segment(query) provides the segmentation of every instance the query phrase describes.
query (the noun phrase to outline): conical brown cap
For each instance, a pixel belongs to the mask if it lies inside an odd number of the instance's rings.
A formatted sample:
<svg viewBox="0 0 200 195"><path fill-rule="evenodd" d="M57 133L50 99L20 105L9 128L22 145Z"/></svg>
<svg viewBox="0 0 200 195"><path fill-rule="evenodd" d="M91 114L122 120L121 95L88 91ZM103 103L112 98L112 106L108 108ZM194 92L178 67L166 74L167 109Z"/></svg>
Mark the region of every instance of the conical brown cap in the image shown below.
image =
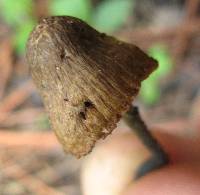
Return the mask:
<svg viewBox="0 0 200 195"><path fill-rule="evenodd" d="M141 83L157 66L157 62L148 56L136 46L119 41L114 38L98 32L81 20L71 17L51 17L43 19L36 27L31 34L27 46L27 59L33 79L40 92L49 115L52 127L63 146L65 151L69 152L79 157L90 152L97 140L106 136L114 129L122 114L128 110L134 98L138 93Z"/></svg>

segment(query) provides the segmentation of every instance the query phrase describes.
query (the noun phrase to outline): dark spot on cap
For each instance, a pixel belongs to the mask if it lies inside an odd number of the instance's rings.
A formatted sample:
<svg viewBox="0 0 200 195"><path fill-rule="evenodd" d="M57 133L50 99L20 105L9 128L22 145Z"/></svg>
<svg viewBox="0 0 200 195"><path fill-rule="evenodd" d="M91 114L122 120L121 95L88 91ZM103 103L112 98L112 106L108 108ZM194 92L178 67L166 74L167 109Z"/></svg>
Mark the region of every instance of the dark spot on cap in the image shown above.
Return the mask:
<svg viewBox="0 0 200 195"><path fill-rule="evenodd" d="M88 100L89 101L85 101L84 104L86 108L88 108L93 107L93 106L92 102Z"/></svg>
<svg viewBox="0 0 200 195"><path fill-rule="evenodd" d="M80 115L82 119L86 120L86 116L84 112L80 112Z"/></svg>

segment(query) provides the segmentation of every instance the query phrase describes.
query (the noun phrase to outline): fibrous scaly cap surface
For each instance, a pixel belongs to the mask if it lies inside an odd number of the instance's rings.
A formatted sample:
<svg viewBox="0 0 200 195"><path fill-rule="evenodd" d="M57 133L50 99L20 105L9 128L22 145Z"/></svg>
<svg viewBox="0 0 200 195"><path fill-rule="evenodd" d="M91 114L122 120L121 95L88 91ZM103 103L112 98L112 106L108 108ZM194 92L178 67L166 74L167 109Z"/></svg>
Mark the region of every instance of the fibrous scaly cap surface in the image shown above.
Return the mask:
<svg viewBox="0 0 200 195"><path fill-rule="evenodd" d="M63 146L64 150L80 157L90 152L97 140L106 137L116 126L123 113L127 111L138 92L142 81L157 67L157 62L148 56L136 46L120 41L97 31L82 21L72 17L65 16L61 17L50 17L42 19L40 23L35 28L28 39L26 57L29 65L32 77L42 97L46 109L49 115L52 127Z"/></svg>

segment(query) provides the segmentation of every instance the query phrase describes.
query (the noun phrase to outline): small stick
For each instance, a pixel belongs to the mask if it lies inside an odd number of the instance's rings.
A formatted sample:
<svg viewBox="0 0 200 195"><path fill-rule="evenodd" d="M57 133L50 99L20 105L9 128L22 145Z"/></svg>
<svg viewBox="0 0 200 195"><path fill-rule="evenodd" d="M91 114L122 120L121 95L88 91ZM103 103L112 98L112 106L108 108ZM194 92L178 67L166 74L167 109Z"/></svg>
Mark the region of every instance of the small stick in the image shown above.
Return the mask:
<svg viewBox="0 0 200 195"><path fill-rule="evenodd" d="M125 121L128 125L137 135L141 140L146 147L152 152L153 156L140 166L136 175L135 179L137 179L156 169L157 169L167 164L168 164L169 160L167 153L165 152L161 146L157 141L152 135L151 133L144 122L141 118L137 107L132 105L130 109L123 117Z"/></svg>

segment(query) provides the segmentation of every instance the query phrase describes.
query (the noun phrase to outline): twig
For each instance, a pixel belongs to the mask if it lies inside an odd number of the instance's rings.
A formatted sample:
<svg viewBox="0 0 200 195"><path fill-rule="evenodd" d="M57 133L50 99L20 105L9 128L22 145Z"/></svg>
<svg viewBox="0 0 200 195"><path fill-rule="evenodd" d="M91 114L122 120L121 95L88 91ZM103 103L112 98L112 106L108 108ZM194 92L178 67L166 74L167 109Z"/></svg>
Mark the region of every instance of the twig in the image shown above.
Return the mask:
<svg viewBox="0 0 200 195"><path fill-rule="evenodd" d="M186 24L186 23L178 25L178 26L171 28L140 28L128 31L122 31L116 35L122 39L136 44L137 44L144 48L148 48L152 43L158 42L162 42L173 43L174 39L177 35L179 32L186 31L190 34L193 35L200 32L200 19L193 19Z"/></svg>
<svg viewBox="0 0 200 195"><path fill-rule="evenodd" d="M9 95L2 100L0 104L0 121L4 120L8 115L11 110L12 110L24 102L27 97L29 97L34 88L34 87L31 81L28 82L16 89Z"/></svg>
<svg viewBox="0 0 200 195"><path fill-rule="evenodd" d="M130 127L138 136L146 147L152 152L153 156L139 168L137 175L136 173L136 178L138 178L154 170L155 169L159 168L162 166L166 165L169 161L167 153L166 153L157 141L152 135L148 129L144 122L141 118L139 114L138 108L132 106L128 112L124 115L124 119L126 122Z"/></svg>
<svg viewBox="0 0 200 195"><path fill-rule="evenodd" d="M195 21L199 18L196 17L199 4L200 3L199 0L187 0L186 3L186 17L184 23L183 21L183 26L185 26L186 27L181 29L183 30L178 31L176 36L174 40L174 44L175 48L173 54L174 52L174 58L175 62L178 66L180 65L185 54L189 45L191 39L193 35L189 30L188 32L189 25L191 21Z"/></svg>
<svg viewBox="0 0 200 195"><path fill-rule="evenodd" d="M23 148L25 147L31 149L35 149L46 150L54 148L59 147L59 145L56 139L56 136L51 132L39 133L41 132L34 132L30 130L25 131L30 133L16 132L17 131L9 132L5 130L0 130L0 146L3 147L16 147Z"/></svg>
<svg viewBox="0 0 200 195"><path fill-rule="evenodd" d="M40 116L44 115L44 110L41 108L36 108L32 107L34 108L20 109L22 110L12 112L8 114L8 112L6 115L3 121L0 121L0 126L6 128L12 128L13 126L27 124L33 123L37 121Z"/></svg>
<svg viewBox="0 0 200 195"><path fill-rule="evenodd" d="M6 39L0 40L0 100L3 97L5 88L8 81L11 75L12 69L12 50L11 41L9 39L5 38ZM1 28L0 30L1 32Z"/></svg>
<svg viewBox="0 0 200 195"><path fill-rule="evenodd" d="M187 14L186 18L189 20L197 17L198 9L199 9L200 1L198 0L187 0L186 2Z"/></svg>

